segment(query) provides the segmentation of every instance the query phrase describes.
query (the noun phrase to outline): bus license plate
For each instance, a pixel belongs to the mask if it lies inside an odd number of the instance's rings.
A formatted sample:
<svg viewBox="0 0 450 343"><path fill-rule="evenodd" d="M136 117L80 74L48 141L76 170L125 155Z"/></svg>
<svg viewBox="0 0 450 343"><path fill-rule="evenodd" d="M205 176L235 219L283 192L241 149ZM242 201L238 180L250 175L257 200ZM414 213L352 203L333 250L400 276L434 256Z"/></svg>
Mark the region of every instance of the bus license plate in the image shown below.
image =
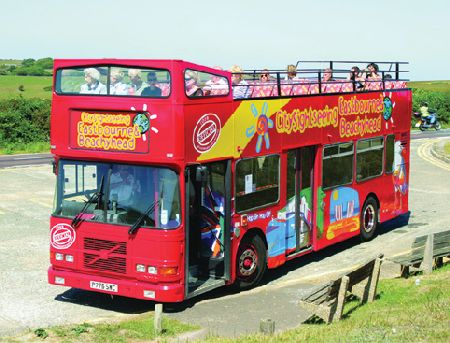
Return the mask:
<svg viewBox="0 0 450 343"><path fill-rule="evenodd" d="M94 281L90 281L90 288L106 291L114 292L118 292L118 285L114 284L105 283Z"/></svg>

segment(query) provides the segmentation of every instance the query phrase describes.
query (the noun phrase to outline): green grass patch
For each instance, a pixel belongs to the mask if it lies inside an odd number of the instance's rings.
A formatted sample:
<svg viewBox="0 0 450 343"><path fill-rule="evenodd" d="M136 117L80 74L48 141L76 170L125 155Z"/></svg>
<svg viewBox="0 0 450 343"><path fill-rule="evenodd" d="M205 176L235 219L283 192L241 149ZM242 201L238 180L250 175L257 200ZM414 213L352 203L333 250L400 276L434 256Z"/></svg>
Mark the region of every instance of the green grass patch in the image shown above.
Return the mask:
<svg viewBox="0 0 450 343"><path fill-rule="evenodd" d="M170 318L164 317L162 321L163 332L160 336L155 335L153 323L154 319L153 315L140 315L132 319L112 323L96 324L82 323L82 324L66 326L60 326L49 328L40 328L28 333L25 335L5 338L7 342L42 341L71 343L69 342L107 342L114 343L137 342L146 342L157 338L163 340L188 331L192 331L198 328L194 326L181 323Z"/></svg>
<svg viewBox="0 0 450 343"><path fill-rule="evenodd" d="M444 153L446 156L450 156L450 142L446 142L444 145Z"/></svg>
<svg viewBox="0 0 450 343"><path fill-rule="evenodd" d="M33 142L31 143L24 143L8 144L4 147L0 149L0 155L19 154L42 153L46 153L50 151L50 142Z"/></svg>
<svg viewBox="0 0 450 343"><path fill-rule="evenodd" d="M312 324L303 324L299 328L269 337L260 335L245 336L237 340L211 337L207 342L335 342L450 342L450 264L447 265L427 276L421 275L412 277L408 279L399 279L381 280L378 289L379 298L374 302L361 306L355 301L346 303L344 310L344 319L339 322L328 325L322 323ZM416 279L420 279L420 284L416 286Z"/></svg>
<svg viewBox="0 0 450 343"><path fill-rule="evenodd" d="M412 88L421 89L429 91L432 91L446 93L450 93L450 81L444 81L418 81L408 82L408 87Z"/></svg>
<svg viewBox="0 0 450 343"><path fill-rule="evenodd" d="M0 76L0 100L5 99L10 99L16 97L20 95L26 98L30 98L51 99L52 91L51 92L52 81L52 77L38 76L20 76L7 75L3 76Z"/></svg>

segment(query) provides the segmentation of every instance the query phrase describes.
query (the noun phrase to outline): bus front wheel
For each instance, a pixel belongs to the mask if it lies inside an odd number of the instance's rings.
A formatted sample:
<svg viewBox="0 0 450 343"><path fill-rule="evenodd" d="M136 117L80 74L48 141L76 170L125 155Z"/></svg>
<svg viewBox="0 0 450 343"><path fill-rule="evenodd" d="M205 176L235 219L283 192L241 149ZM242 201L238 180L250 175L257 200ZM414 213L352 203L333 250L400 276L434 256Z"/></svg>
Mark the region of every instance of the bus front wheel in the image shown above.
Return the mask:
<svg viewBox="0 0 450 343"><path fill-rule="evenodd" d="M373 238L378 224L378 207L377 203L375 199L371 197L369 197L364 204L363 209L361 213L360 224L360 231L361 237L363 241L368 241Z"/></svg>
<svg viewBox="0 0 450 343"><path fill-rule="evenodd" d="M260 236L257 235L245 236L239 246L236 263L237 270L236 275L237 275L236 286L241 290L252 288L259 283L267 267L266 262L267 254L265 245Z"/></svg>

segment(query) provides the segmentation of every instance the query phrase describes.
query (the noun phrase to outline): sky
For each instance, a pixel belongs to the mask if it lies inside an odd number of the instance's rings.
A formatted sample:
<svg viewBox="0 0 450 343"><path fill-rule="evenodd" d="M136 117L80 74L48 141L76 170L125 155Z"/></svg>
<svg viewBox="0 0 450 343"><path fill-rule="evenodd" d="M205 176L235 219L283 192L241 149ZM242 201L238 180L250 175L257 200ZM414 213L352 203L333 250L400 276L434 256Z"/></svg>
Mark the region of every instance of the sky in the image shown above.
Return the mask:
<svg viewBox="0 0 450 343"><path fill-rule="evenodd" d="M288 64L295 64L298 60L395 61L408 61L406 78L416 81L423 80L450 80L450 43L450 0L270 0L183 1L179 0L71 0L0 0L0 20L2 31L0 38L0 59L51 58L115 58L180 59L208 66L221 66L226 69L235 64L247 69L285 69Z"/></svg>

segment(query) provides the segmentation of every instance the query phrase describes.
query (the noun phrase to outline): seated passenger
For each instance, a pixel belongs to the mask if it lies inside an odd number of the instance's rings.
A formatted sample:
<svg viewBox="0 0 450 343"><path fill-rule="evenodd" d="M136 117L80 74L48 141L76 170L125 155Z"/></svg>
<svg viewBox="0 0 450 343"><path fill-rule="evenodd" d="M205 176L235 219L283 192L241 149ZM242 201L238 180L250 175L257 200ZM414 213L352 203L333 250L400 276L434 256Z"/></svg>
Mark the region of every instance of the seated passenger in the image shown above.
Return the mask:
<svg viewBox="0 0 450 343"><path fill-rule="evenodd" d="M293 81L298 80L296 76L297 75L296 66L294 65L288 65L287 68L287 74L285 80L288 81Z"/></svg>
<svg viewBox="0 0 450 343"><path fill-rule="evenodd" d="M200 97L204 95L202 89L198 87L198 75L196 72L192 71L186 71L184 76L185 82L185 89L187 96L192 97Z"/></svg>
<svg viewBox="0 0 450 343"><path fill-rule="evenodd" d="M86 68L84 71L85 76L84 78L86 83L80 87L80 94L106 94L107 92L106 86L99 81L100 79L100 73L97 69L93 68Z"/></svg>
<svg viewBox="0 0 450 343"><path fill-rule="evenodd" d="M129 95L134 95L138 96L142 94L143 89L147 87L148 85L147 83L142 81L141 78L141 70L137 69L129 69L128 74L131 83L128 90Z"/></svg>
<svg viewBox="0 0 450 343"><path fill-rule="evenodd" d="M239 99L248 98L249 96L249 86L247 82L243 79L242 71L241 67L237 66L238 65L233 65L230 70L232 74L233 96L234 99Z"/></svg>
<svg viewBox="0 0 450 343"><path fill-rule="evenodd" d="M263 70L259 77L260 83L265 83L269 82L270 78L269 71L268 69L263 69Z"/></svg>
<svg viewBox="0 0 450 343"><path fill-rule="evenodd" d="M122 82L124 76L123 72L118 69L112 69L110 75L110 94L113 95L127 95L128 93L128 85Z"/></svg>
<svg viewBox="0 0 450 343"><path fill-rule="evenodd" d="M368 63L366 70L366 80L371 81L377 81L381 80L381 75L378 74L379 69L378 65L374 63L370 63L369 65Z"/></svg>
<svg viewBox="0 0 450 343"><path fill-rule="evenodd" d="M347 78L348 81L352 81L352 83L354 83L356 91L357 90L362 90L364 87L364 77L361 76L361 72L359 68L360 67L354 66L351 69L349 76Z"/></svg>
<svg viewBox="0 0 450 343"><path fill-rule="evenodd" d="M206 81L205 85L206 86L202 88L205 93L207 92L210 94L222 94L227 92L228 90L228 86L227 81L223 77L216 75L212 74L211 76L211 80ZM220 70L223 70L222 67L217 66L213 68L215 69Z"/></svg>
<svg viewBox="0 0 450 343"><path fill-rule="evenodd" d="M151 71L147 74L147 78L149 86L143 89L141 93L141 96L157 97L161 97L162 91L158 86L156 86L157 81L157 77L155 72Z"/></svg>
<svg viewBox="0 0 450 343"><path fill-rule="evenodd" d="M328 82L332 82L336 80L333 79L332 70L333 69L328 68L324 70L321 82L324 83Z"/></svg>

